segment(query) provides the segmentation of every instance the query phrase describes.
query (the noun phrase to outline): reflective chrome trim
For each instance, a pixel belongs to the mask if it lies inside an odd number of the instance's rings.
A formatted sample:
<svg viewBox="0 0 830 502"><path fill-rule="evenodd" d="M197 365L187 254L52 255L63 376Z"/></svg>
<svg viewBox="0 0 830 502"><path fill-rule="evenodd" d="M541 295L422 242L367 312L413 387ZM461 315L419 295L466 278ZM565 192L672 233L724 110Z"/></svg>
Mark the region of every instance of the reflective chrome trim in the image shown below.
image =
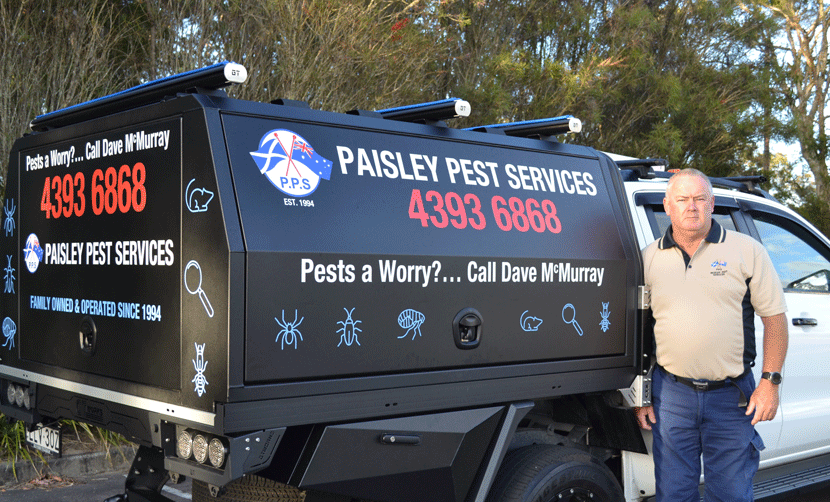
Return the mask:
<svg viewBox="0 0 830 502"><path fill-rule="evenodd" d="M830 454L830 446L823 446L814 449L797 452L786 455L763 460L760 461L759 471L778 466L804 460L822 455Z"/></svg>
<svg viewBox="0 0 830 502"><path fill-rule="evenodd" d="M81 395L99 399L153 412L171 419L180 419L214 427L216 414L161 402L149 399L113 391L27 371L3 365L0 365L0 374L52 387Z"/></svg>

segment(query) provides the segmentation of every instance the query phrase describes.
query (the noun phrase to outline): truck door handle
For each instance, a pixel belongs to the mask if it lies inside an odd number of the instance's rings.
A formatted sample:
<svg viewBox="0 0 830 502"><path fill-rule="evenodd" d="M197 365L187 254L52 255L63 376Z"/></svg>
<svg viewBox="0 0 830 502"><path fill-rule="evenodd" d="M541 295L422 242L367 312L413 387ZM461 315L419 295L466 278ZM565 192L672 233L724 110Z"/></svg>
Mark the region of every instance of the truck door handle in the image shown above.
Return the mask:
<svg viewBox="0 0 830 502"><path fill-rule="evenodd" d="M816 326L818 323L816 319L812 318L793 318L791 323L795 326Z"/></svg>

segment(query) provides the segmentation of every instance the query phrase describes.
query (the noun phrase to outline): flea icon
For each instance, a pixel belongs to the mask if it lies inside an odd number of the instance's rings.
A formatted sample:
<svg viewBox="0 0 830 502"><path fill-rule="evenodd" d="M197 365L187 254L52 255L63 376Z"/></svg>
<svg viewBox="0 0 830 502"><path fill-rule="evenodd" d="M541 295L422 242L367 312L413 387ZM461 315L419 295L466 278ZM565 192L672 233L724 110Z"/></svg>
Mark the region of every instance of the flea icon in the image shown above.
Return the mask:
<svg viewBox="0 0 830 502"><path fill-rule="evenodd" d="M355 325L363 322L359 320L354 321L351 316L352 312L356 309L348 310L344 308L347 313L347 317L345 321L339 321L337 322L343 326L336 331L341 334L341 338L338 347L345 342L347 346L351 346L353 343L357 343L357 345L361 345L357 338L357 333L362 332L362 330Z"/></svg>
<svg viewBox="0 0 830 502"><path fill-rule="evenodd" d="M283 329L279 332L275 341L281 341L281 350L284 350L284 344L293 345L296 350L297 346L298 337L301 342L303 340L301 333L297 328L303 321L304 317L297 321L297 311L295 308L295 318L293 322L286 322L284 316L284 309L282 312L282 322L277 318L275 316L275 320Z"/></svg>
<svg viewBox="0 0 830 502"><path fill-rule="evenodd" d="M6 316L2 323L2 331L7 341L3 345L3 347L7 347L10 349L14 349L14 336L16 333L16 325L13 320Z"/></svg>
<svg viewBox="0 0 830 502"><path fill-rule="evenodd" d="M411 331L413 334L413 341L416 336L422 336L420 328L425 320L424 314L418 311L411 309L406 309L399 314L398 321L399 326L407 330L404 334L398 337L400 339L406 337Z"/></svg>

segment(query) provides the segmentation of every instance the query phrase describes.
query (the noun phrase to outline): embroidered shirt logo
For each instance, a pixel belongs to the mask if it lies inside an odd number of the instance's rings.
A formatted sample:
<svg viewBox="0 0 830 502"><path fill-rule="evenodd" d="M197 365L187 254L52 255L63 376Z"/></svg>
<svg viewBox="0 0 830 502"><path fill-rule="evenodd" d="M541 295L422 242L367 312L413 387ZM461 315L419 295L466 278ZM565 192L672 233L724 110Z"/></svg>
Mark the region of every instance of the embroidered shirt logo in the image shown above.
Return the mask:
<svg viewBox="0 0 830 502"><path fill-rule="evenodd" d="M711 267L712 268L711 275L715 277L726 275L727 272L726 267L728 262L716 260L712 262Z"/></svg>

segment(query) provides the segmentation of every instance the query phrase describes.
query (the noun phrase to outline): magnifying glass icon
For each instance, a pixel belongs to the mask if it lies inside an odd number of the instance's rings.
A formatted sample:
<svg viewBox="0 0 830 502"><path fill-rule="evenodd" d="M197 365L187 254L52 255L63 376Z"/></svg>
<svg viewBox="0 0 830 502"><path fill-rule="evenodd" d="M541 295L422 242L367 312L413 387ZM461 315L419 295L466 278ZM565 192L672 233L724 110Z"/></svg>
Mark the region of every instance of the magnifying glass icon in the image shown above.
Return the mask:
<svg viewBox="0 0 830 502"><path fill-rule="evenodd" d="M214 310L208 299L206 294L202 288L202 273L199 263L192 259L186 266L184 273L184 281L186 288L189 293L194 295L198 294L207 313L211 319L214 315ZM192 268L195 272L188 273ZM190 286L196 285L195 289Z"/></svg>
<svg viewBox="0 0 830 502"><path fill-rule="evenodd" d="M583 331L578 323L575 318L575 308L572 304L568 303L563 307L562 314L563 321L567 324L571 324L577 332L579 336L583 336ZM570 319L571 320L567 320L566 311L571 310Z"/></svg>

